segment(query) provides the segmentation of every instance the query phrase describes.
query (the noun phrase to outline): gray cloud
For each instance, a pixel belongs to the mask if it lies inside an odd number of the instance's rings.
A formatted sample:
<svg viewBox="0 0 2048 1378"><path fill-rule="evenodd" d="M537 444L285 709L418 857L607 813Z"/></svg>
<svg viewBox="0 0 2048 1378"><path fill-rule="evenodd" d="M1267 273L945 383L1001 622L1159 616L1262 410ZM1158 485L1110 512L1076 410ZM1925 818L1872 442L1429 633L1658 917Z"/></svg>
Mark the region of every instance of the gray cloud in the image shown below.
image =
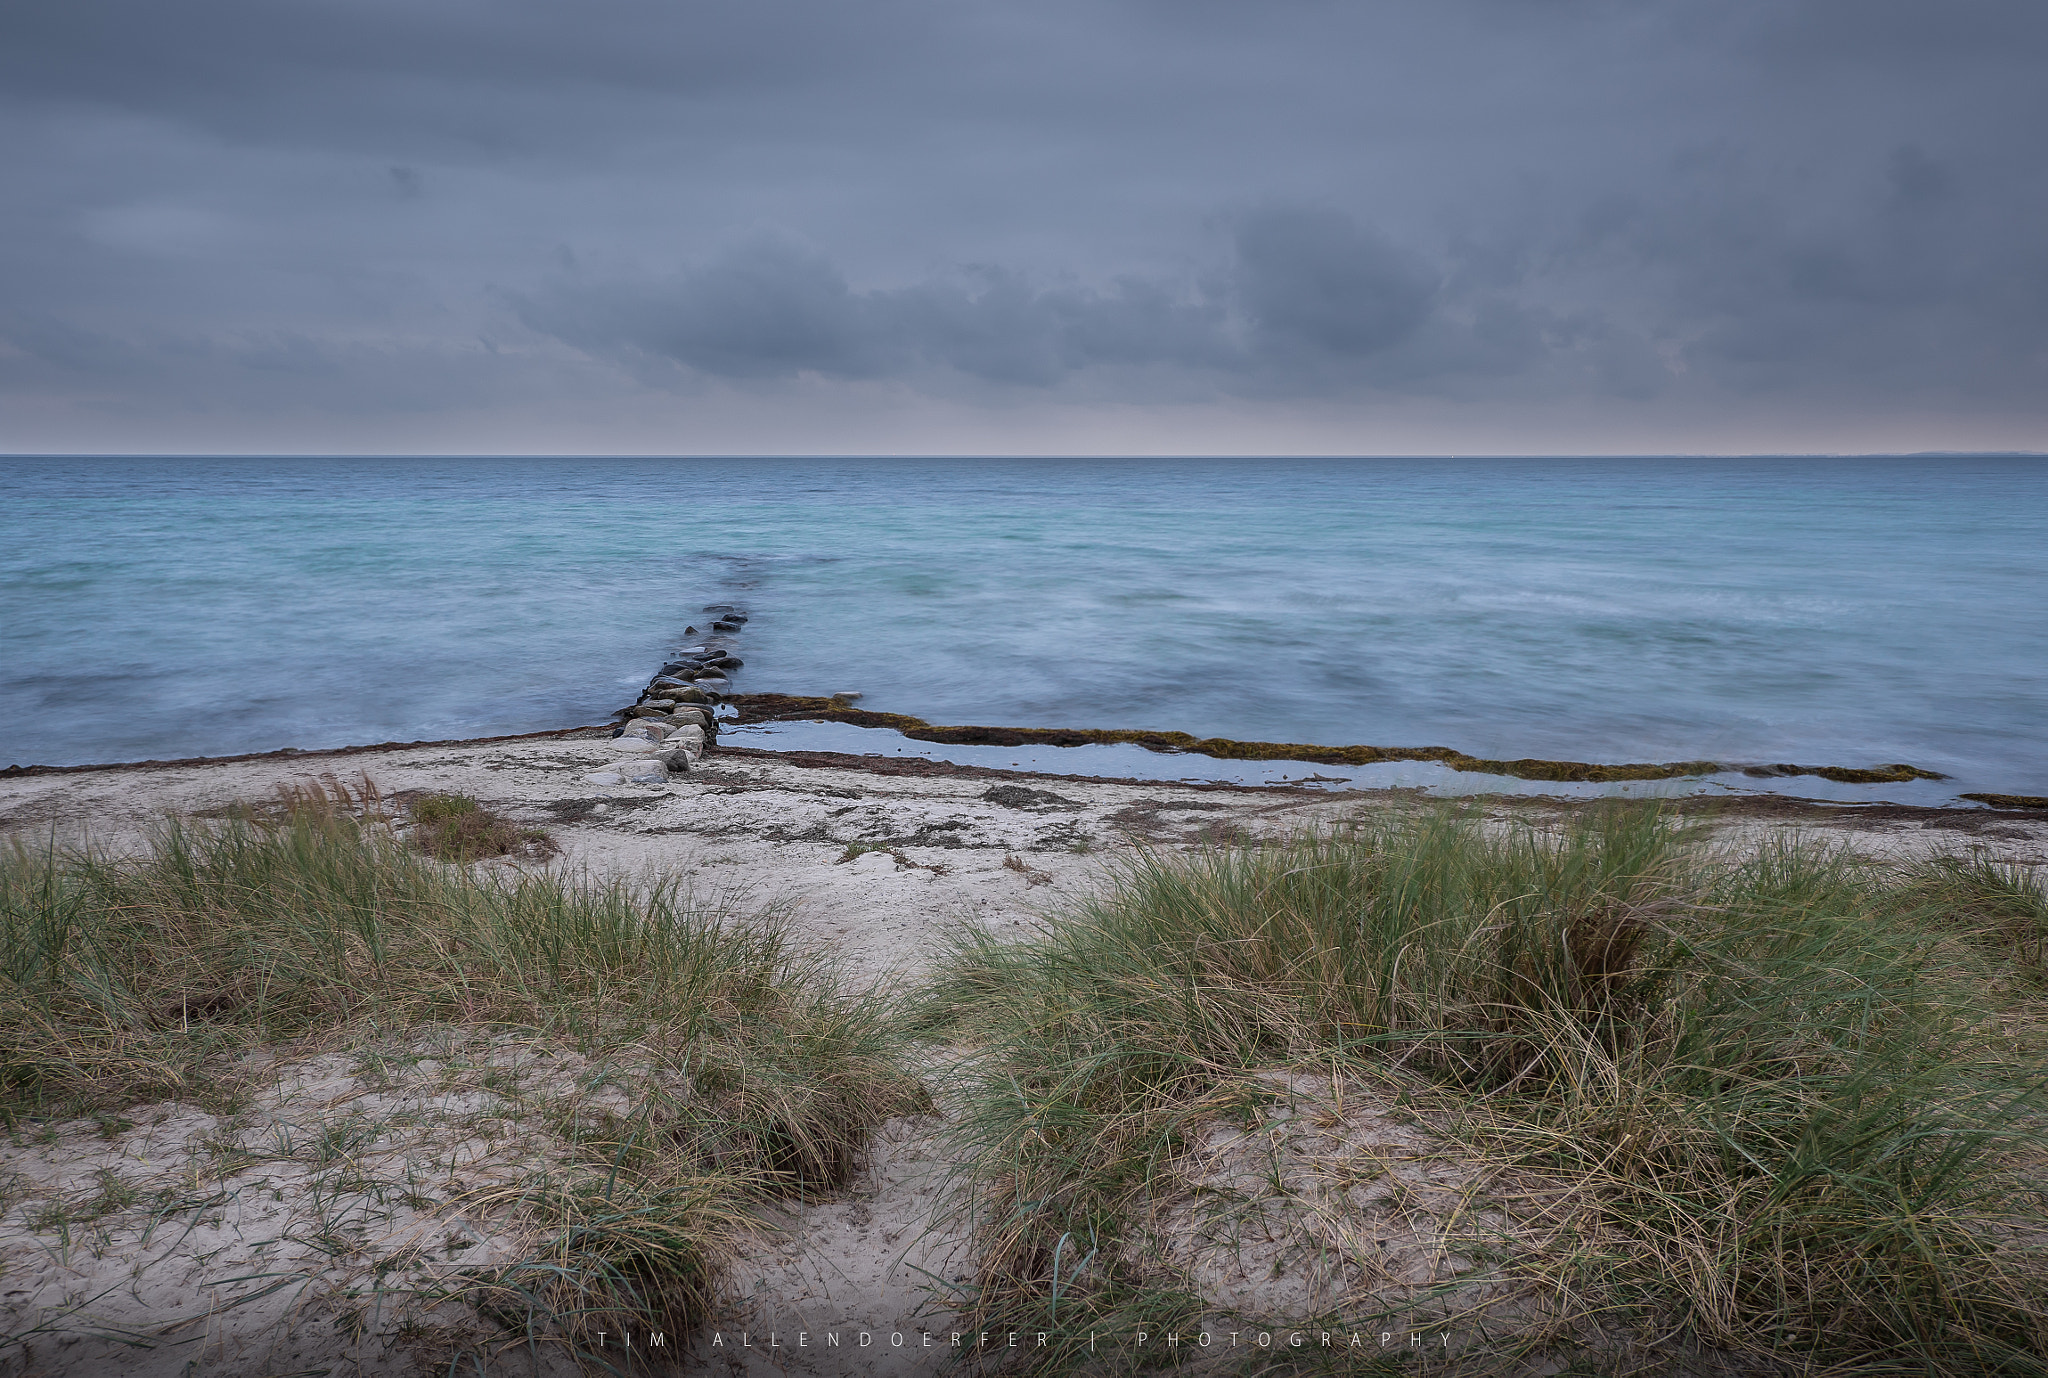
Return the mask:
<svg viewBox="0 0 2048 1378"><path fill-rule="evenodd" d="M2048 9L2022 0L1731 0L1727 3L1475 0L1369 6L1169 0L881 0L855 7L824 0L613 0L599 11L543 0L75 1L0 10L0 395L90 447L97 417L406 416L520 396L566 409L735 388L763 409L923 396L947 407L1385 405L1431 398L1514 416L1570 400L1581 425L1666 426L1681 449L1692 417L1736 408L1801 419L1801 435L1878 415L1966 417L1986 435L2037 436L2048 417L2048 105Z"/></svg>
<svg viewBox="0 0 2048 1378"><path fill-rule="evenodd" d="M1248 217L1237 234L1238 294L1247 317L1276 352L1355 359L1388 350L1411 336L1427 317L1437 284L1424 266L1341 214L1267 211Z"/></svg>
<svg viewBox="0 0 2048 1378"><path fill-rule="evenodd" d="M788 378L807 373L856 378L875 376L883 368L869 304L854 295L839 272L819 256L770 238L737 247L699 270L662 283L608 284L584 290L555 290L518 303L523 318L535 328L599 354L625 348L719 377L754 379Z"/></svg>
<svg viewBox="0 0 2048 1378"><path fill-rule="evenodd" d="M989 383L1045 388L1092 369L1163 366L1213 372L1222 386L1262 389L1332 386L1330 373L1408 342L1431 316L1436 278L1421 261L1339 212L1267 206L1238 219L1228 261L1197 285L1128 277L1103 290L1066 286L1039 288L1019 274L990 268L900 288L856 292L824 257L772 237L749 241L664 282L560 284L516 302L529 326L586 350L664 359L698 373L737 379L790 378L806 373L853 379L950 371Z"/></svg>
<svg viewBox="0 0 2048 1378"><path fill-rule="evenodd" d="M789 378L808 373L851 379L952 372L989 383L1044 389L1095 368L1169 366L1231 373L1270 369L1276 362L1244 342L1251 333L1269 354L1364 354L1414 329L1425 309L1427 292L1392 252L1339 215L1266 211L1239 232L1232 270L1199 287L1128 277L1103 290L1071 286L1038 287L1018 273L987 267L903 287L856 292L824 257L775 238L756 238L666 281L587 285L564 281L515 303L526 324L585 350L663 359L698 373L740 379Z"/></svg>

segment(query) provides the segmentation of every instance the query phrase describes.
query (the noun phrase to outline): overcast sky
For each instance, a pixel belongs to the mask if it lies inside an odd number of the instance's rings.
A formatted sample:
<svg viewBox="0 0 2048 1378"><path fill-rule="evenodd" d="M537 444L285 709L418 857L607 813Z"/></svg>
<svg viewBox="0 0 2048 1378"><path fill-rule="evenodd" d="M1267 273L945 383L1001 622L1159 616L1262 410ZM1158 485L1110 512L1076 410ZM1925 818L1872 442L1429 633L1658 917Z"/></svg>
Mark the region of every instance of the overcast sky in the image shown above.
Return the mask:
<svg viewBox="0 0 2048 1378"><path fill-rule="evenodd" d="M16 0L0 9L0 450L867 453L1578 453L2048 449L2048 4L2027 0L578 0Z"/></svg>

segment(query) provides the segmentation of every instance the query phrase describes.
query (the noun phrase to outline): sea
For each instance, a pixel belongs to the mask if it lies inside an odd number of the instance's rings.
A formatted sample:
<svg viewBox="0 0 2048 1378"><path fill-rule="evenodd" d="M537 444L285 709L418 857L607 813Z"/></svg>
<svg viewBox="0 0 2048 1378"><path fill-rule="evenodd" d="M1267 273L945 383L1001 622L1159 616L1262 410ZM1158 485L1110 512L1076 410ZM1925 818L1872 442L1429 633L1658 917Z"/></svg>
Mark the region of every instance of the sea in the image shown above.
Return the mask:
<svg viewBox="0 0 2048 1378"><path fill-rule="evenodd" d="M1862 767L1903 761L1950 778L1899 787L1727 774L1670 788L1765 789L1824 798L1946 803L1967 792L2048 795L2048 458L1915 455L1877 458L1297 459L0 458L0 764L82 764L493 736L604 722L721 602L746 609L735 692L861 693L860 706L946 724L1164 729L1243 740L1453 748L1476 757ZM1556 790L1422 766L1339 772L1102 748L943 748L867 728L759 728L755 744L939 755L1079 774L1145 770L1159 778L1256 778Z"/></svg>

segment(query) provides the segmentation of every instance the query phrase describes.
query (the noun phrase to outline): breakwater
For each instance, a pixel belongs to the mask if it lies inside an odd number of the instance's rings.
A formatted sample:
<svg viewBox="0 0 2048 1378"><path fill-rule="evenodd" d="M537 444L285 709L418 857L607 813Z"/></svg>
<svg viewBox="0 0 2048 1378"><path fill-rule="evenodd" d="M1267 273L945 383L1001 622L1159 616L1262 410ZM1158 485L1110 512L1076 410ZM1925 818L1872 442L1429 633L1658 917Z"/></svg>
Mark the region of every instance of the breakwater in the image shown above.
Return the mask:
<svg viewBox="0 0 2048 1378"><path fill-rule="evenodd" d="M622 759L584 776L592 783L659 785L696 764L716 741L719 725L718 709L744 661L737 653L736 640L751 619L746 609L730 603L711 603L700 609L708 624L702 632L693 624L684 629L685 642L671 653L633 703L615 711L611 741Z"/></svg>

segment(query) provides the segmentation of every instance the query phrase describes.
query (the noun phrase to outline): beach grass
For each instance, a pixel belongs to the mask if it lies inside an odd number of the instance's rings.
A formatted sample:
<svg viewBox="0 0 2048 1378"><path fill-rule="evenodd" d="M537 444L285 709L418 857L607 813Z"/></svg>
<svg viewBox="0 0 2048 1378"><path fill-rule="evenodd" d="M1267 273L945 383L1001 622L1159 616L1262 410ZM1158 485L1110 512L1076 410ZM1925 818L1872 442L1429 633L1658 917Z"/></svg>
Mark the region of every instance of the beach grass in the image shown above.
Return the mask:
<svg viewBox="0 0 2048 1378"><path fill-rule="evenodd" d="M1562 1362L1585 1372L2041 1373L2048 1350L2048 1214L2043 1205L2042 890L2019 870L1958 858L1895 869L1815 841L1772 842L1739 855L1712 847L1651 806L1597 807L1556 830L1494 825L1455 807L1393 813L1277 844L1133 855L1097 898L1068 906L1022 942L964 929L916 1009L921 1027L974 1048L959 1095L959 1190L980 1250L979 1277L958 1298L978 1331L1049 1335L1013 1360L1033 1372L1136 1370L1199 1355L1191 1337L1228 1330L1427 1335L1432 1347L1371 1363L1491 1372ZM1280 1348L1236 1350L1244 1372L1360 1364L1356 1351ZM1290 1298L1292 1314L1254 1314L1260 1294Z"/></svg>
<svg viewBox="0 0 2048 1378"><path fill-rule="evenodd" d="M524 827L509 821L467 794L430 792L411 799L408 810L414 823L414 840L421 850L444 861L466 863L487 858L516 855L545 860L557 851L549 834L543 829Z"/></svg>
<svg viewBox="0 0 2048 1378"><path fill-rule="evenodd" d="M1994 860L1980 852L1937 857L1906 869L1903 884L1893 892L1893 901L1930 925L1947 928L2011 962L2010 975L2038 983L2048 982L2048 893L2026 867Z"/></svg>
<svg viewBox="0 0 2048 1378"><path fill-rule="evenodd" d="M777 916L697 899L667 883L586 880L507 865L453 865L396 839L375 797L320 788L215 822L166 820L139 856L17 845L0 855L0 1115L14 1129L178 1099L233 1116L243 1070L286 1049L348 1051L370 1069L451 1039L571 1057L582 1070L574 1096L523 1095L518 1070L478 1063L484 1086L514 1112L555 1129L525 1181L463 1206L517 1219L526 1257L465 1274L461 1292L499 1321L573 1345L601 1330L683 1333L713 1315L723 1263L758 1229L763 1204L818 1196L844 1186L872 1127L929 1101L904 1061L904 1039L874 998L845 988L828 962L794 948ZM615 1108L593 1113L586 1089L617 1088ZM374 1142L381 1130L365 1124L351 1141Z"/></svg>

